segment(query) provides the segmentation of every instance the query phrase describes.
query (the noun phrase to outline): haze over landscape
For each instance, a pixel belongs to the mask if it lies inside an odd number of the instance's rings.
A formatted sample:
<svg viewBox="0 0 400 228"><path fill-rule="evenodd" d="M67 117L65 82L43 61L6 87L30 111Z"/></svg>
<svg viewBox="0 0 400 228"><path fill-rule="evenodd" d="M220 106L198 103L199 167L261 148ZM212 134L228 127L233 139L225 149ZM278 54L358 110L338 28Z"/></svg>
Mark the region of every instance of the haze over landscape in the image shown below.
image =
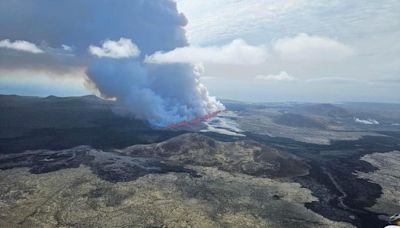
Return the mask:
<svg viewBox="0 0 400 228"><path fill-rule="evenodd" d="M368 227L383 227L390 224L400 225L400 203L400 114L400 2L395 0L372 1L272 0L219 0L207 1L185 0L91 0L81 1L59 0L2 0L0 8L0 227Z"/></svg>

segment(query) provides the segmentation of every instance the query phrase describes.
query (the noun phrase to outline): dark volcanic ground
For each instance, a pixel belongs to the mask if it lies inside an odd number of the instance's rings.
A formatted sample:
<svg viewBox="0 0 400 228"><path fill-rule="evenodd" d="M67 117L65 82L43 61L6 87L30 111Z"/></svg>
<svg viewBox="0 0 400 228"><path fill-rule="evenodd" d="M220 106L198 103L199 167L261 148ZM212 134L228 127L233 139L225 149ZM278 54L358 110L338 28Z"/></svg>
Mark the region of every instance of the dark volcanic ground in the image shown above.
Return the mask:
<svg viewBox="0 0 400 228"><path fill-rule="evenodd" d="M387 152L400 150L400 138L390 136L386 137L366 136L359 140L351 141L335 141L328 145L322 145L303 143L283 138L276 138L248 133L248 137L250 138L284 150L305 158L312 167L309 175L295 178L296 181L300 183L305 187L312 190L314 195L318 197L320 201L308 204L307 207L331 219L349 222L361 227L382 227L388 223L377 218L380 215L366 210L363 208L373 206L378 198L382 193L382 188L378 185L356 177L354 173L357 171L366 172L371 172L376 170L376 168L360 159L363 155L379 152ZM336 151L342 152L339 155ZM352 215L357 217L352 219Z"/></svg>
<svg viewBox="0 0 400 228"><path fill-rule="evenodd" d="M376 170L372 165L360 160L362 156L373 153L400 150L400 133L396 131L380 132L383 136L365 136L358 140L347 141L343 140L335 141L328 145L323 145L301 142L286 138L263 135L245 131L246 137L235 137L214 133L190 134L186 131L173 131L152 129L144 122L125 117L114 115L112 103L100 100L92 96L80 98L61 98L53 97L43 98L8 96L0 96L0 169L9 169L17 167L29 167L31 173L44 173L86 165L96 174L103 179L112 182L121 182L130 181L151 173L188 173L193 179L200 176L195 170L184 167L190 165L212 167L225 171L260 177L292 179L311 191L320 201L308 203L307 207L331 220L348 222L360 227L383 227L387 222L378 219L378 215L365 209L375 204L376 199L382 195L382 188L378 185L358 178L353 174L357 171L368 172ZM296 127L326 128L320 122L294 114L285 114L275 120L279 123ZM348 115L341 108L334 116ZM251 153L244 152L239 155L234 152L251 150ZM233 108L243 109L242 105L237 105ZM314 112L322 111L313 107Z"/></svg>

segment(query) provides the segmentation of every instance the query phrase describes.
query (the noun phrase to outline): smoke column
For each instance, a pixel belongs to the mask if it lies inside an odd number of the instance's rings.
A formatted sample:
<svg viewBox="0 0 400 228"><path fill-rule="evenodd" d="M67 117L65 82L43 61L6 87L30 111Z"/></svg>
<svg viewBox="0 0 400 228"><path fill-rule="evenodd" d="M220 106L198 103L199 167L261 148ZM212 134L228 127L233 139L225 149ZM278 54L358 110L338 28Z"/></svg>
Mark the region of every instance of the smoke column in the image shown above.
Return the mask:
<svg viewBox="0 0 400 228"><path fill-rule="evenodd" d="M147 120L153 125L162 126L203 115L223 108L222 104L208 95L208 91L199 81L198 77L194 74L192 65L182 64L151 64L145 62L145 57L152 54L155 48L145 48L152 44L136 45L136 37L137 33L154 43L158 50L166 51L187 45L186 39L182 28L187 23L185 17L177 12L175 3L163 0L156 1L141 1L140 7L146 11L139 11L143 14L155 15L155 17L145 20L137 25L142 29L124 40L130 39L134 47L131 58L127 58L125 54L123 59L116 55L112 58L99 57L89 67L87 71L88 77L96 86L102 96L115 98L126 114L132 114L137 118ZM117 41L108 41L109 45L113 42L118 45ZM125 48L121 44L121 49Z"/></svg>
<svg viewBox="0 0 400 228"><path fill-rule="evenodd" d="M176 3L171 0L87 0L83 1L67 0L1 0L0 5L0 13L3 17L0 21L0 37L12 40L24 40L37 44L45 51L41 54L8 55L5 59L0 60L17 69L26 66L54 72L80 68L86 69L89 84L97 90L102 97L116 99L119 113L130 115L143 120L148 120L152 125L161 126L189 119L222 109L223 105L214 98L209 96L207 89L200 83L191 65L183 64L151 64L144 61L146 57L158 52L166 52L188 45L185 35L184 27L187 23L186 18L177 11ZM18 14L18 20L14 19Z"/></svg>
<svg viewBox="0 0 400 228"><path fill-rule="evenodd" d="M152 65L147 64L140 60L120 60L101 58L90 65L87 73L90 79L95 85L103 97L110 98L115 98L120 106L119 112L123 114L131 114L140 119L147 120L152 124L158 126L165 126L169 124L191 119L197 116L204 115L208 113L223 109L223 105L214 98L209 96L206 88L199 81L197 77L193 72L192 66L184 64Z"/></svg>

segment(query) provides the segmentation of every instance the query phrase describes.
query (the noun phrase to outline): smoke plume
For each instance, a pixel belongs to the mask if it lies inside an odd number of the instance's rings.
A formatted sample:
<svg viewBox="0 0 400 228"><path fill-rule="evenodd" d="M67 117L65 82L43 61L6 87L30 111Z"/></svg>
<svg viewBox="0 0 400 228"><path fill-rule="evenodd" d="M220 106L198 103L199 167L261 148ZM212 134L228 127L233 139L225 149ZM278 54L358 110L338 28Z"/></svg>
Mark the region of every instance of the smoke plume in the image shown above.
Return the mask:
<svg viewBox="0 0 400 228"><path fill-rule="evenodd" d="M47 0L5 0L0 2L0 38L15 41L25 41L38 46L43 53L33 55L16 51L10 55L10 50L4 51L0 49L0 60L7 60L8 65L17 69L27 66L41 70L57 71L66 68L86 68L87 76L90 83L104 98L113 98L118 102L119 112L133 116L139 119L148 120L152 125L161 126L192 118L222 109L223 105L214 98L209 96L207 89L200 83L191 65L175 63L169 64L155 64L146 62L145 58L157 52L166 52L188 45L185 35L184 27L187 22L185 17L177 11L175 2L171 0L123 0L119 1L107 0L91 0L81 1L61 0L57 1ZM18 14L18 21L14 18Z"/></svg>

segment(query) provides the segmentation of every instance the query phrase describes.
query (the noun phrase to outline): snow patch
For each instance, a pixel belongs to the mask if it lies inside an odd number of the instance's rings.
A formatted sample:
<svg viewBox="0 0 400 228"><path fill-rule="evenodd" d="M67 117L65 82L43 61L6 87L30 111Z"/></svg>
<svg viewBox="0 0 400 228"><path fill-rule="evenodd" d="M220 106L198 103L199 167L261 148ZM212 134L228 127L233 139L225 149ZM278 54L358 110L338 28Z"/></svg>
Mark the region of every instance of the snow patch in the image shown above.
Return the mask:
<svg viewBox="0 0 400 228"><path fill-rule="evenodd" d="M377 120L373 119L362 119L356 118L354 119L356 123L359 123L369 125L378 125L380 124Z"/></svg>

